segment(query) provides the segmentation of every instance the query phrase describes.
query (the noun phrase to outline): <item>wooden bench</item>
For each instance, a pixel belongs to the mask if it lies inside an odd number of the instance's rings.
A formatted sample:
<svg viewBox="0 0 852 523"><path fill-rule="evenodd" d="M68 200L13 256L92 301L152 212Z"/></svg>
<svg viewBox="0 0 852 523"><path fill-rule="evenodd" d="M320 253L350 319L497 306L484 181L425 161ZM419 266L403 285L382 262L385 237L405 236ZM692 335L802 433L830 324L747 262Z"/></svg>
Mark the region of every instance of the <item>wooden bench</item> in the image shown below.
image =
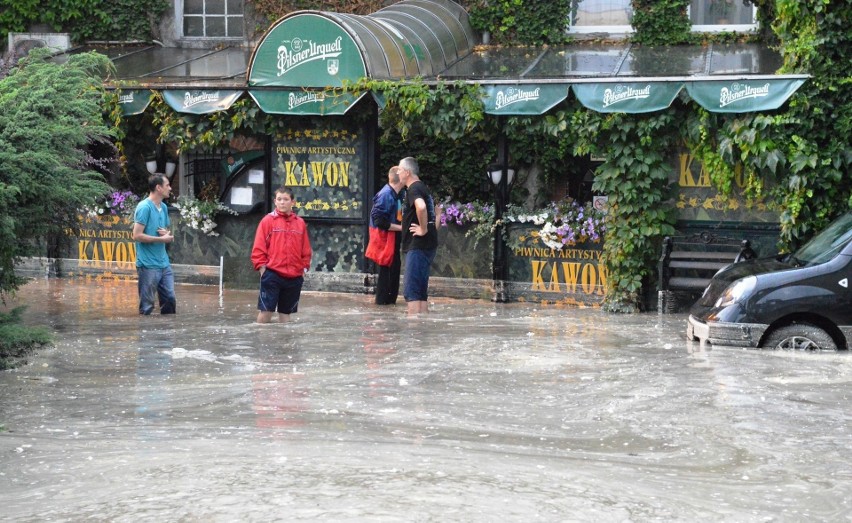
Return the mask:
<svg viewBox="0 0 852 523"><path fill-rule="evenodd" d="M708 286L713 275L719 270L730 264L757 257L748 239L741 240L721 236L708 232L702 232L687 236L674 236L663 238L662 253L658 263L658 309L663 312L672 312L676 307L676 302L672 292L679 291L693 294L700 293Z"/></svg>

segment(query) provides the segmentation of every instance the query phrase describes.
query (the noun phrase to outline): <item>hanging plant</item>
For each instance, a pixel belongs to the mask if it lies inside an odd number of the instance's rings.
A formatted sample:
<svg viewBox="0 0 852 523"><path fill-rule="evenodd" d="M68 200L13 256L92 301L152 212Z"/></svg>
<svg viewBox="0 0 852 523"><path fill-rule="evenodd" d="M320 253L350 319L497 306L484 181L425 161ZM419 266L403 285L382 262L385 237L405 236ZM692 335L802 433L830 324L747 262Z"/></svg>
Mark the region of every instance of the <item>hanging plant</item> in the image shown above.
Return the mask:
<svg viewBox="0 0 852 523"><path fill-rule="evenodd" d="M515 224L535 225L536 229L530 235L521 237L518 245L509 245L514 248L527 241L540 241L552 249L560 250L565 247L588 241L599 242L606 230L605 211L581 205L569 197L559 202L553 202L543 208L530 211L515 205L509 205L499 224L495 219L494 206L477 201L465 203L447 202L442 205L441 226L452 225L469 228L465 234L478 240L492 237L498 224L505 225ZM508 230L504 227L505 240L509 241Z"/></svg>
<svg viewBox="0 0 852 523"><path fill-rule="evenodd" d="M129 190L115 190L101 198L94 205L83 207L82 212L84 215L92 217L105 216L132 216L141 198Z"/></svg>
<svg viewBox="0 0 852 523"><path fill-rule="evenodd" d="M174 207L178 209L182 220L181 224L193 229L198 230L209 236L217 236L220 234L214 230L218 225L215 220L217 215L222 213L234 215L238 214L237 212L218 201L201 200L183 196L179 198Z"/></svg>

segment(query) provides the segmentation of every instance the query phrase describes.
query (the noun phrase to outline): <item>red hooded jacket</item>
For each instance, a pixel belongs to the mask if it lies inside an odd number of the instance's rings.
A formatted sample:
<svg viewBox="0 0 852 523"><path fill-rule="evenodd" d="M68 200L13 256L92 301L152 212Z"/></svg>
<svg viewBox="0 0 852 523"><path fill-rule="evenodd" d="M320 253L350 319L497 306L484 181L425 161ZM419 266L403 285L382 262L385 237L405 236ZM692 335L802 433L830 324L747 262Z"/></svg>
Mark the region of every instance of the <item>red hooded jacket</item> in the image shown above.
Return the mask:
<svg viewBox="0 0 852 523"><path fill-rule="evenodd" d="M275 210L263 217L257 228L251 258L255 270L259 270L262 265L283 277L292 278L302 276L310 266L312 251L306 225L303 219L294 213L282 214Z"/></svg>

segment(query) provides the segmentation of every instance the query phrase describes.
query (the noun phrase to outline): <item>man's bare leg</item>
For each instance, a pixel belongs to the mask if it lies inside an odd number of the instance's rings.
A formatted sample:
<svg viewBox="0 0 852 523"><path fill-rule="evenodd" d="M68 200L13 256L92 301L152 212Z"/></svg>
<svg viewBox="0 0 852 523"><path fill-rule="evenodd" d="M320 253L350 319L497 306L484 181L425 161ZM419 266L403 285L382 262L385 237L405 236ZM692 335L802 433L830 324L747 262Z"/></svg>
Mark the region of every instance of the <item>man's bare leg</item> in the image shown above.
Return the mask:
<svg viewBox="0 0 852 523"><path fill-rule="evenodd" d="M259 311L258 314L256 322L261 324L270 322L273 314L273 311Z"/></svg>
<svg viewBox="0 0 852 523"><path fill-rule="evenodd" d="M411 301L407 303L407 310L408 314L413 314L424 313L428 312L428 301Z"/></svg>
<svg viewBox="0 0 852 523"><path fill-rule="evenodd" d="M286 323L290 321L290 315L288 314L279 313L278 316L278 322L281 323Z"/></svg>

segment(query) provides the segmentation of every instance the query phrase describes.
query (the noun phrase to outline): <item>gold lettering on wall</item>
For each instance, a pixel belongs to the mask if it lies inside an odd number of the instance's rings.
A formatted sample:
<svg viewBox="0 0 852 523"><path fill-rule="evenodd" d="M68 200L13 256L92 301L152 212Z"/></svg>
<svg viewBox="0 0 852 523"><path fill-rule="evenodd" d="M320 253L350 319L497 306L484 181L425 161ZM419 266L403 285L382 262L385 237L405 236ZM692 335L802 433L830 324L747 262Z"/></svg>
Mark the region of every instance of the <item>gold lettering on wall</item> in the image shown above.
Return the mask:
<svg viewBox="0 0 852 523"><path fill-rule="evenodd" d="M697 179L692 170L692 165L695 158L690 154L684 153L679 155L679 180L678 184L680 187L701 188L708 188L712 186L710 176L704 165L701 164ZM734 168L736 186L743 188L746 182L742 164L738 162Z"/></svg>
<svg viewBox="0 0 852 523"><path fill-rule="evenodd" d="M136 246L134 242L99 241L84 240L78 240L78 259L81 266L92 268L100 268L115 267L125 269L131 269L135 267L136 259Z"/></svg>
<svg viewBox="0 0 852 523"><path fill-rule="evenodd" d="M285 161L285 185L292 187L307 187L311 186L320 187L350 187L349 175L351 162L310 162L310 171L307 162Z"/></svg>
<svg viewBox="0 0 852 523"><path fill-rule="evenodd" d="M514 249L514 255L520 257L558 258L565 259L565 258L587 260L595 260L596 264L601 257L602 251L598 250L588 249L570 248L566 247L560 250L547 248L527 247L522 247Z"/></svg>
<svg viewBox="0 0 852 523"><path fill-rule="evenodd" d="M605 267L591 263L569 262L554 262L546 260L539 260L531 259L532 291L558 293L569 293L574 294L578 292L589 295L603 295L607 277Z"/></svg>

